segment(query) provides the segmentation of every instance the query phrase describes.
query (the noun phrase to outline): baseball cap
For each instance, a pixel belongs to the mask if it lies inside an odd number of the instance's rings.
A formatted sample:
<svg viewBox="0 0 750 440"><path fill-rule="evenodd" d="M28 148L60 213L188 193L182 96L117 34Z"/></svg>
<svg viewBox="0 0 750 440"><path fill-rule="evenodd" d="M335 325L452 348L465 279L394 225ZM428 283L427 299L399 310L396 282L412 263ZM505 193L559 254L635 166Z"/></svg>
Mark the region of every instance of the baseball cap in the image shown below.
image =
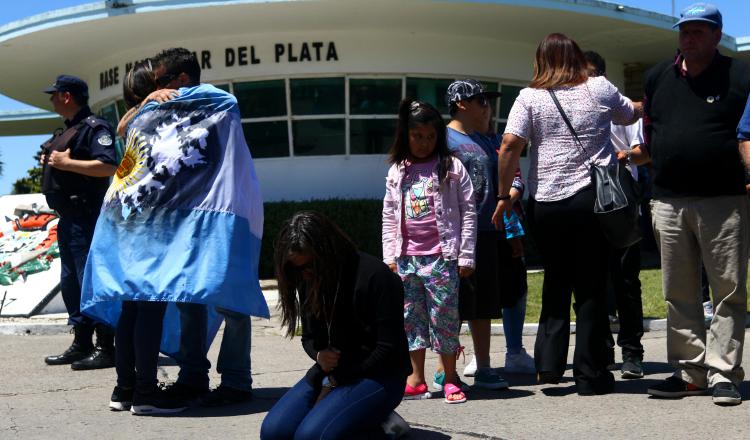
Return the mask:
<svg viewBox="0 0 750 440"><path fill-rule="evenodd" d="M694 21L700 21L708 23L722 29L723 25L722 20L722 16L717 6L709 3L695 3L683 9L680 15L680 19L677 23L673 25L673 28L679 27L683 23Z"/></svg>
<svg viewBox="0 0 750 440"><path fill-rule="evenodd" d="M445 95L445 103L449 106L454 102L465 100L478 95L484 95L489 99L496 98L502 95L500 92L495 92L487 91L481 83L473 79L464 79L460 80L457 80L450 84Z"/></svg>
<svg viewBox="0 0 750 440"><path fill-rule="evenodd" d="M59 75L52 85L43 90L44 93L67 92L81 96L88 97L88 87L85 81L75 76L69 75Z"/></svg>

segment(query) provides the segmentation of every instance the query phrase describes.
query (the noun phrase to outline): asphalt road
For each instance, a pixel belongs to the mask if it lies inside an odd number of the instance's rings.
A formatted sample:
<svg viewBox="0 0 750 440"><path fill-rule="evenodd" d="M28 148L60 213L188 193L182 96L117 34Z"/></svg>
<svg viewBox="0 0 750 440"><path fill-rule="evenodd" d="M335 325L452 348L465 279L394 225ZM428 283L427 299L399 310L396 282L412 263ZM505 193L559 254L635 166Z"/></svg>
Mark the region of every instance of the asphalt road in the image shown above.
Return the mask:
<svg viewBox="0 0 750 440"><path fill-rule="evenodd" d="M299 337L292 340L281 337L276 321L254 320L252 356L255 399L251 403L215 409L192 408L180 415L160 417L138 417L125 412L110 412L106 406L115 381L114 369L75 373L68 366L51 367L44 365L43 356L61 351L69 344L72 336L65 334L14 336L0 334L0 439L84 438L141 439L175 438L180 439L256 439L264 415L279 397L302 376L311 363L301 348ZM467 404L447 405L440 399L404 402L397 410L413 427L409 439L465 439L488 438L513 439L623 439L646 438L671 439L750 439L750 401L736 407L718 407L706 396L669 400L649 398L645 393L648 386L668 376L671 369L665 362L665 332L648 332L644 338L647 376L641 380L618 380L615 393L604 396L579 397L575 392L569 369L562 384L537 386L533 376L507 375L512 388L504 391L469 391ZM502 366L504 359L504 338L496 335L492 340L493 366ZM159 373L166 382L176 378L177 367L163 358ZM750 399L750 382L742 385L743 399ZM428 354L427 372L433 371L436 357ZM214 364L219 346L216 342L209 353ZM212 370L212 386L218 385L219 376ZM533 336L523 339L527 347L533 347ZM462 336L463 343L470 348L470 337ZM748 366L749 355L746 349L743 363Z"/></svg>

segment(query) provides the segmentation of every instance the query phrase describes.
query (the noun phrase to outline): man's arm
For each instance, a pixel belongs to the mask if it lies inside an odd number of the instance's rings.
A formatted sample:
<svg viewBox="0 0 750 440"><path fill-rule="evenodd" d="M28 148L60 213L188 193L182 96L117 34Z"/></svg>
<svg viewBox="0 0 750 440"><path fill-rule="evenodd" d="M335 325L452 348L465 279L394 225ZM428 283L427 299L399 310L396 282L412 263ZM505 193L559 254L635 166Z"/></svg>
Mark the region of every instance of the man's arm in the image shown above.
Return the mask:
<svg viewBox="0 0 750 440"><path fill-rule="evenodd" d="M648 150L641 145L637 145L630 150L617 152L617 159L622 162L626 162L638 166L644 165L650 162L651 158Z"/></svg>
<svg viewBox="0 0 750 440"><path fill-rule="evenodd" d="M49 157L47 164L57 169L93 177L109 177L115 174L117 166L105 163L98 160L79 160L70 158L70 149L63 151L52 151ZM47 157L42 155L41 161L42 165Z"/></svg>
<svg viewBox="0 0 750 440"><path fill-rule="evenodd" d="M746 185L746 190L750 196L750 144L750 140L740 140L739 145L739 149L741 157L745 167Z"/></svg>

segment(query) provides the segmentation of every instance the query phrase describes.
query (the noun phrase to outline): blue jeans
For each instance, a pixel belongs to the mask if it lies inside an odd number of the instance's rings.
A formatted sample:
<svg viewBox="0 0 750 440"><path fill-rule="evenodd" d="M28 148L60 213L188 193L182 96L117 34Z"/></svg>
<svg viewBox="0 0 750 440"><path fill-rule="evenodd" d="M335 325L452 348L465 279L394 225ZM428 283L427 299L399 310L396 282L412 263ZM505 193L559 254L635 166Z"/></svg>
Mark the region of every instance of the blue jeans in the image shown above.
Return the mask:
<svg viewBox="0 0 750 440"><path fill-rule="evenodd" d="M523 327L525 319L527 296L527 290L514 306L510 308L503 308L502 314L503 318L503 326L506 342L506 350L508 354L518 354L523 347L522 338Z"/></svg>
<svg viewBox="0 0 750 440"><path fill-rule="evenodd" d="M260 436L262 440L293 439L297 440L312 439L333 439L350 438L367 433L371 438L379 434L385 436L379 426L401 401L405 385L405 378L362 379L352 384L334 388L323 400L316 404L317 394L315 389L304 377L280 399L269 412L262 423Z"/></svg>
<svg viewBox="0 0 750 440"><path fill-rule="evenodd" d="M200 389L208 389L209 385L208 372L211 366L207 358L208 347L207 340L207 311L205 305L192 303L176 303L180 313L180 348L177 360L180 368L177 381L178 383Z"/></svg>
<svg viewBox="0 0 750 440"><path fill-rule="evenodd" d="M201 304L179 303L178 307L180 311L181 327L180 353L178 361L180 368L177 382L196 388L206 389L209 385L208 371L211 365L207 358L208 346L206 342L207 320L206 306ZM225 322L224 332L217 363L217 370L221 375L221 383L228 387L245 391L252 390L250 350L251 342L251 317L217 307L218 312L223 315Z"/></svg>
<svg viewBox="0 0 750 440"><path fill-rule="evenodd" d="M251 321L249 316L217 307L217 311L223 315L225 324L217 365L217 372L221 374L221 384L230 388L248 391L252 389L251 366L250 352L251 348Z"/></svg>

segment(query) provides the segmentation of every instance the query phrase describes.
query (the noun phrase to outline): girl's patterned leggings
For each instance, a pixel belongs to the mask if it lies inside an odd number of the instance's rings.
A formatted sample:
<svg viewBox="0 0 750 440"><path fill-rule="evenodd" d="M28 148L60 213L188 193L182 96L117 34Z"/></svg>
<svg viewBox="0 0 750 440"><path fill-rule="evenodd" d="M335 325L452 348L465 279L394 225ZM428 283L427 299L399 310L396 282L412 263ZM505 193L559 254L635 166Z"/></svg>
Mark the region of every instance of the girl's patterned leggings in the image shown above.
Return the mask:
<svg viewBox="0 0 750 440"><path fill-rule="evenodd" d="M435 352L441 354L455 353L458 349L460 324L458 312L458 291L459 281L457 260L445 261L441 255L432 255L428 256L405 256L397 258L397 267L404 286L404 315L405 329L410 351L430 348Z"/></svg>

